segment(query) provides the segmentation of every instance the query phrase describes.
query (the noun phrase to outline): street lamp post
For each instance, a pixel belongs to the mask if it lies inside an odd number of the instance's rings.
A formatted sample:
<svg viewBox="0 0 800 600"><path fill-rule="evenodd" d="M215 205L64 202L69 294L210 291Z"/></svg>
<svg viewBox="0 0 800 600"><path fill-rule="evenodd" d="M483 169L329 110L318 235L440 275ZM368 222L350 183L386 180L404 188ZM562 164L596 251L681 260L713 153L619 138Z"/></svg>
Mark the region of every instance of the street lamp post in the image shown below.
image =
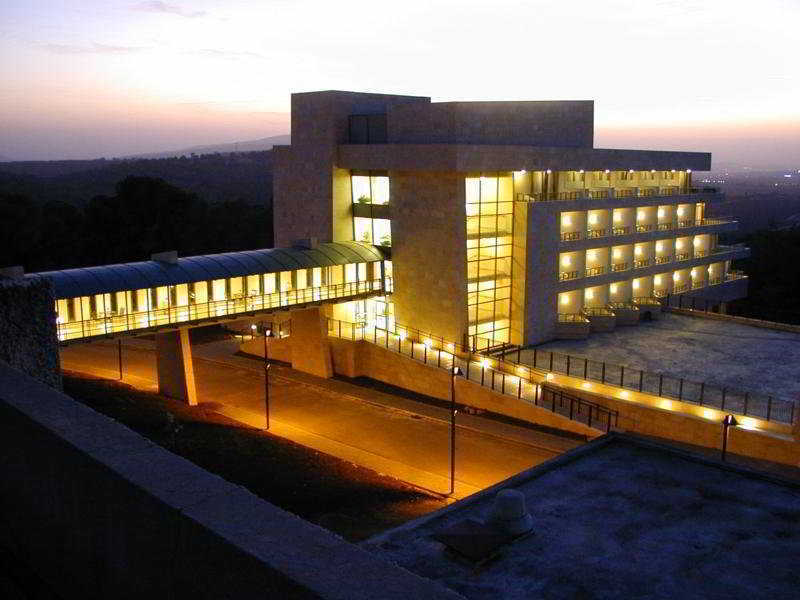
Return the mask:
<svg viewBox="0 0 800 600"><path fill-rule="evenodd" d="M269 376L270 364L268 358L268 339L271 334L271 329L264 329L264 382L265 404L265 430L269 430L270 426L270 408L269 385Z"/></svg>
<svg viewBox="0 0 800 600"><path fill-rule="evenodd" d="M450 494L454 494L455 480L455 465L456 437L456 415L455 390L455 379L461 372L459 367L453 366L451 374L451 381L450 426Z"/></svg>
<svg viewBox="0 0 800 600"><path fill-rule="evenodd" d="M727 414L723 420L723 430L722 451L721 460L724 461L726 460L727 447L729 428L733 426L734 427L738 425L738 423L733 414Z"/></svg>

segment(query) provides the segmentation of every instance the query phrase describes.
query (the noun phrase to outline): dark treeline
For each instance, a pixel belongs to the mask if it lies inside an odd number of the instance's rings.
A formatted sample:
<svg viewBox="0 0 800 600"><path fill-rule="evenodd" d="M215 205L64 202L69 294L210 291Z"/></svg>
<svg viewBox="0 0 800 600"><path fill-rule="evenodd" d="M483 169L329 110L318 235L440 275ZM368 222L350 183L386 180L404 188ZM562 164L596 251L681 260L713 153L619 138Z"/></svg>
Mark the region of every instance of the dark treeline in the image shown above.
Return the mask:
<svg viewBox="0 0 800 600"><path fill-rule="evenodd" d="M763 230L740 238L751 250L751 257L735 262L734 267L743 270L749 277L748 297L729 303L729 313L747 317L787 323L800 324L800 263L800 228L785 230Z"/></svg>
<svg viewBox="0 0 800 600"><path fill-rule="evenodd" d="M57 200L82 207L92 198L99 195L112 195L118 182L129 176L143 176L163 179L189 192L210 203L238 200L270 207L272 186L271 151L248 152L153 159L127 159L75 161L37 161L0 163L0 193L21 194L41 203Z"/></svg>
<svg viewBox="0 0 800 600"><path fill-rule="evenodd" d="M24 265L26 272L145 260L154 252L176 249L181 256L272 247L272 217L270 207L238 200L210 203L159 178L130 176L117 183L114 195L100 195L92 198L82 207L59 200L38 201L25 194L0 191L0 266Z"/></svg>

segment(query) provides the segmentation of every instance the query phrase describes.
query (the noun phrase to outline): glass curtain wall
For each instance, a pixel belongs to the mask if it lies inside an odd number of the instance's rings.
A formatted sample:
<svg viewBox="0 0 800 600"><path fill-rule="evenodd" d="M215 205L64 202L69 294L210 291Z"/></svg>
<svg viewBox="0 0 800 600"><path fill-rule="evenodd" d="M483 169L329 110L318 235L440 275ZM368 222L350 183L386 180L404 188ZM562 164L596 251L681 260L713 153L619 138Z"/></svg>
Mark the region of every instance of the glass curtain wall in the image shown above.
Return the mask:
<svg viewBox="0 0 800 600"><path fill-rule="evenodd" d="M469 175L466 180L467 278L468 330L472 346L480 348L510 341L511 263L513 232L513 181L511 172L503 173L488 173Z"/></svg>
<svg viewBox="0 0 800 600"><path fill-rule="evenodd" d="M386 212L374 207L388 206L390 199L390 184L388 174L382 171L374 171L364 172L354 171L351 175L352 200L354 207L354 240L369 243L380 246L391 246L391 231L390 220L386 217Z"/></svg>
<svg viewBox="0 0 800 600"><path fill-rule="evenodd" d="M383 295L391 285L391 267L382 278L382 261L376 261L251 275L92 295L74 298L58 299L55 304L58 337L62 341L199 320L326 300L373 292Z"/></svg>

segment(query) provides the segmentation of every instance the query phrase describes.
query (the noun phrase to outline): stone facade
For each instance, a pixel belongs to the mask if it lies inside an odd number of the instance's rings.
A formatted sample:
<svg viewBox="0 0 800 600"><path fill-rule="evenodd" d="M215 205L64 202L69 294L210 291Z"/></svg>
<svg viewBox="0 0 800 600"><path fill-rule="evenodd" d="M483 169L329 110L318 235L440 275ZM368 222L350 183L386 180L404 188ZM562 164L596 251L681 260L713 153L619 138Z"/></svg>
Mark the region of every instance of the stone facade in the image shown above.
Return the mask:
<svg viewBox="0 0 800 600"><path fill-rule="evenodd" d="M42 382L59 389L61 388L61 374L59 360L58 340L56 335L53 286L51 282L42 278L27 278L25 279L0 279L0 360Z"/></svg>

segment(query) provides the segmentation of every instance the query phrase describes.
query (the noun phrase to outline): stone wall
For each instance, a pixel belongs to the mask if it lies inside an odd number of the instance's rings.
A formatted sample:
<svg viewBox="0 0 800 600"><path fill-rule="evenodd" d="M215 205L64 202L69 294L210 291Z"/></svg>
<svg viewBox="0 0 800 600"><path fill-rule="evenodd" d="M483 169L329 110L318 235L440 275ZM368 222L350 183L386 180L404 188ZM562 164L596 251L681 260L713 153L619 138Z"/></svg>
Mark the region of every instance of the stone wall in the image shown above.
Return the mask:
<svg viewBox="0 0 800 600"><path fill-rule="evenodd" d="M52 283L47 279L29 277L16 279L0 279L0 360L46 384L61 389L61 377L55 321L54 298Z"/></svg>
<svg viewBox="0 0 800 600"><path fill-rule="evenodd" d="M323 529L281 509L171 453L114 421L0 362L0 492L3 533L0 544L13 540L13 555L35 569L37 575L65 598L192 598L196 600L226 598L426 599L456 599L459 595L385 561Z"/></svg>

